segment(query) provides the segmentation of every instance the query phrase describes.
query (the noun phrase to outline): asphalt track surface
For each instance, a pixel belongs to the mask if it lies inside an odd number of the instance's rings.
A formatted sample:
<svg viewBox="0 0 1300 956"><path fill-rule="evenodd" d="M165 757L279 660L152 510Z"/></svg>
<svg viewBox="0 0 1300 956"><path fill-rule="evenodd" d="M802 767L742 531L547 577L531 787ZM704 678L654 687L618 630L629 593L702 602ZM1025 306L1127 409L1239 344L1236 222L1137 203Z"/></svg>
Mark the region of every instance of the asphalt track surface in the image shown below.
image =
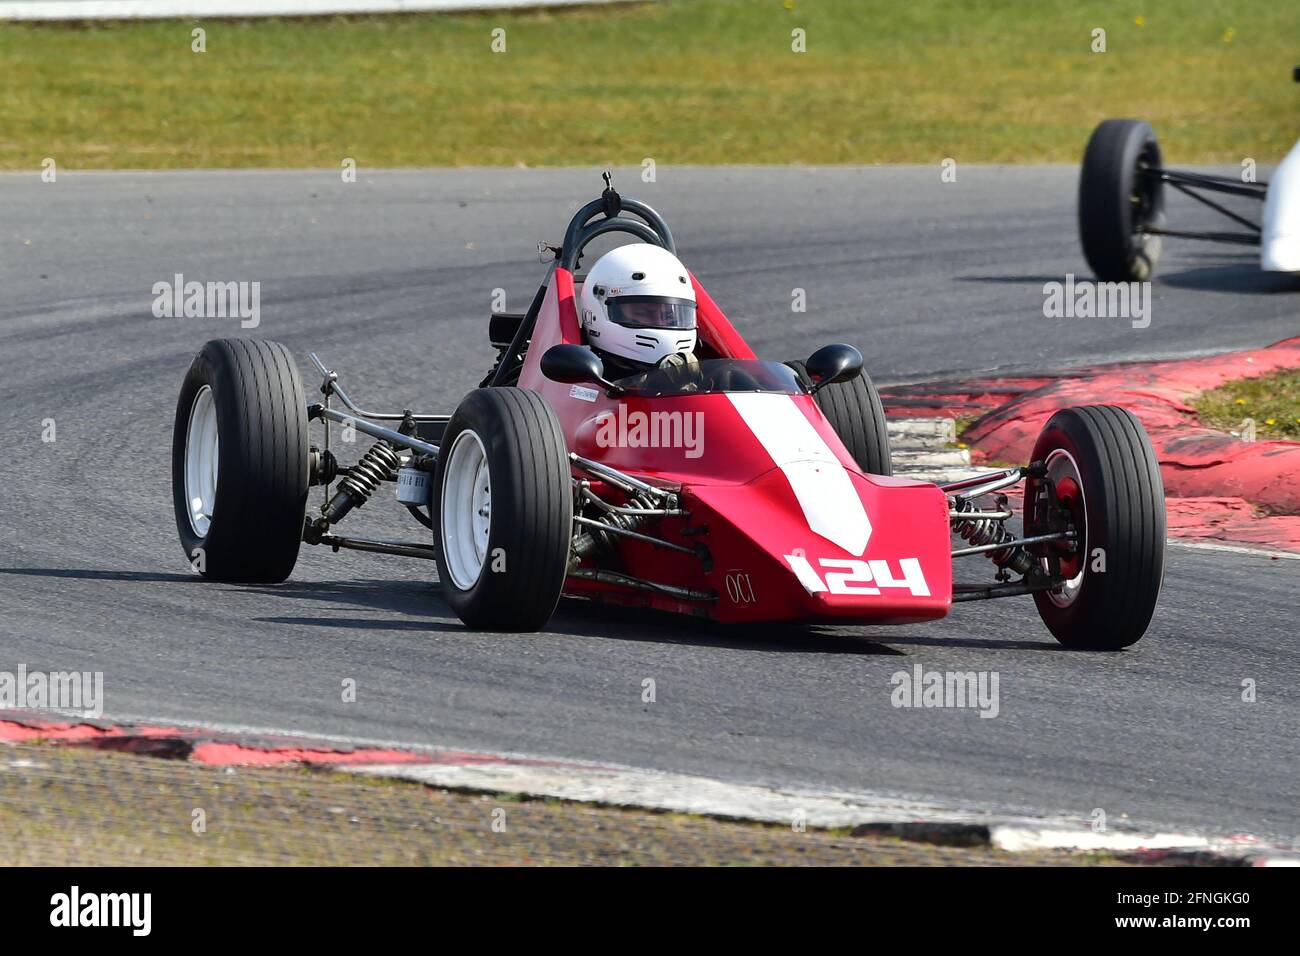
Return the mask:
<svg viewBox="0 0 1300 956"><path fill-rule="evenodd" d="M0 415L7 454L0 461L0 669L103 670L109 716L201 722L595 760L762 783L865 791L1009 811L1066 812L1294 841L1299 832L1300 648L1295 601L1300 562L1171 545L1163 598L1148 636L1130 652L1086 655L1059 650L1026 598L958 607L947 621L914 627L724 630L674 618L563 603L548 633L521 636L466 632L438 596L429 564L305 548L291 582L270 588L205 584L189 573L174 533L168 452L176 395L189 359L207 338L252 334L285 341L301 361L315 348L363 404L449 411L490 364L485 322L495 288L522 310L542 273L534 242L559 240L569 213L600 190L596 170L366 171L351 185L333 171L62 175L51 185L33 175L0 175ZM1086 271L1075 240L1073 168L961 168L957 183L941 184L937 168L660 170L656 184L623 170L615 182L660 209L674 228L681 254L762 355L793 359L835 339L858 343L878 381L905 381L961 372L1186 355L1267 344L1300 331L1300 283L1256 272L1252 250L1170 243L1155 286L1152 324L1042 318L1042 283ZM152 285L178 272L188 279L261 282L261 327L242 331L234 319L154 319ZM890 675L920 664L927 669L998 672L1001 713L891 707ZM377 500L343 526L354 534L419 534ZM1174 199L1175 223L1217 225L1213 217ZM792 289L806 289L808 312L791 313ZM342 703L341 681L357 681L358 701ZM966 578L985 579L987 565L968 558ZM655 679L657 702L641 702L643 679ZM42 420L53 418L57 441L42 443ZM1244 680L1256 684L1257 702L1241 701Z"/></svg>

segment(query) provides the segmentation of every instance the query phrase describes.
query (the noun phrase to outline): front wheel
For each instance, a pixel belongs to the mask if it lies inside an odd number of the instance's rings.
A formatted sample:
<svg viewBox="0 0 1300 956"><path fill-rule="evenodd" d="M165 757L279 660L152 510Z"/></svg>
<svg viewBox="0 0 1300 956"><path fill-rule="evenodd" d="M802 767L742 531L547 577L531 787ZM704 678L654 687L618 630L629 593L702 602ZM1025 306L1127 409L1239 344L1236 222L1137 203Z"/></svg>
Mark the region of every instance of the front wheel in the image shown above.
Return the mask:
<svg viewBox="0 0 1300 956"><path fill-rule="evenodd" d="M559 421L544 396L526 389L493 387L470 392L455 411L443 435L434 483L438 571L444 596L461 620L470 627L499 631L535 631L546 625L557 605L567 574L572 535L572 481L567 449Z"/></svg>
<svg viewBox="0 0 1300 956"><path fill-rule="evenodd" d="M1158 461L1140 421L1127 410L1112 406L1088 406L1060 410L1047 422L1034 447L1032 462L1044 465L1045 477L1028 479L1025 488L1025 533L1030 536L1050 532L1063 524L1075 530L1074 544L1049 544L1040 560L1046 572L1055 564L1064 582L1057 588L1033 594L1042 620L1061 644L1074 649L1116 650L1135 644L1146 631L1158 599L1163 576L1166 529L1164 492Z"/></svg>
<svg viewBox="0 0 1300 956"><path fill-rule="evenodd" d="M308 491L308 423L304 395L296 366L287 348L279 343L246 339L222 339L207 342L194 359L182 385L176 411L172 452L173 497L177 529L188 560L206 578L231 582L278 583L290 576L299 552Z"/></svg>

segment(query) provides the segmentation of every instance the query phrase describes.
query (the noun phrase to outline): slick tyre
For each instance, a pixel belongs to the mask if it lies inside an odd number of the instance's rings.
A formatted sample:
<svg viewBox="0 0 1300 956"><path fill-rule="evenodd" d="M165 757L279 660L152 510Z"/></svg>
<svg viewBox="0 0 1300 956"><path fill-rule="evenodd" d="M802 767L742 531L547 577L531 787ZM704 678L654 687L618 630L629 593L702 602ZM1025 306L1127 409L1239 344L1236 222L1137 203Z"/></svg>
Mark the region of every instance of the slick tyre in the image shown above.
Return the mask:
<svg viewBox="0 0 1300 956"><path fill-rule="evenodd" d="M1140 421L1127 410L1112 406L1088 406L1059 410L1045 425L1034 447L1032 462L1045 465L1046 479L1027 479L1025 491L1025 533L1031 536L1049 531L1036 504L1045 501L1043 483L1050 479L1060 505L1077 534L1077 548L1057 550L1064 583L1055 590L1033 594L1040 616L1057 640L1066 647L1089 650L1117 650L1135 644L1148 629L1160 593L1164 567L1166 524L1163 484L1156 456Z"/></svg>
<svg viewBox="0 0 1300 956"><path fill-rule="evenodd" d="M184 379L177 404L172 449L172 483L177 530L188 561L205 578L229 582L274 583L286 580L295 566L301 540L308 488L308 422L302 385L290 352L280 343L245 339L222 339L207 342L194 359Z"/></svg>
<svg viewBox="0 0 1300 956"><path fill-rule="evenodd" d="M444 597L467 627L495 631L535 631L544 627L555 610L566 578L573 528L571 471L564 436L554 411L540 394L521 388L489 387L470 392L455 411L444 433L433 485L438 570Z"/></svg>
<svg viewBox="0 0 1300 956"><path fill-rule="evenodd" d="M1153 128L1146 122L1128 119L1110 119L1102 122L1093 132L1086 148L1081 170L1078 200L1078 218L1081 242L1085 258L1098 280L1113 282L1149 281L1161 253L1161 237L1144 233L1145 227L1159 227L1165 223L1163 182L1140 172L1143 167L1159 168L1163 161Z"/></svg>

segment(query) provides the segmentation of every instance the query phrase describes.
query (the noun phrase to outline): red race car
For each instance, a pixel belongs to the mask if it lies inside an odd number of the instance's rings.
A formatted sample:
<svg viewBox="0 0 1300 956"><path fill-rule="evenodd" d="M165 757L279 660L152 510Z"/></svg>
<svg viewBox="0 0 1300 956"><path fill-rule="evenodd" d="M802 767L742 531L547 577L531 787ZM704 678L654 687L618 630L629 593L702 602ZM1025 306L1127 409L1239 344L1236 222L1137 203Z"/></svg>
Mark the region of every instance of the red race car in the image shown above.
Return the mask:
<svg viewBox="0 0 1300 956"><path fill-rule="evenodd" d="M365 411L313 353L323 400L309 403L289 351L277 343L246 339L211 340L194 359L179 396L173 446L173 487L179 536L195 571L214 580L272 583L289 577L302 542L435 560L444 597L466 625L494 631L544 628L563 594L735 622L778 621L892 624L943 618L956 601L1032 594L1042 619L1061 643L1073 648L1116 649L1136 643L1150 623L1164 573L1165 513L1160 469L1141 423L1125 409L1107 406L1062 409L1045 425L1028 464L942 485L892 477L885 413L856 348L827 344L800 363L759 360L699 283L676 259L673 234L654 210L607 188L574 216L527 313L492 315L488 332L500 355L491 372L451 415ZM398 542L338 535L334 527L386 483L433 540ZM607 253L584 278L577 270L588 243L614 232L636 240ZM954 561L976 555L989 559L990 581L954 585ZM351 466L338 461L338 428L377 439ZM1017 523L1006 492L1023 481L1025 506ZM324 489L320 508L307 509L311 486ZM318 446L308 436L314 421L323 433Z"/></svg>

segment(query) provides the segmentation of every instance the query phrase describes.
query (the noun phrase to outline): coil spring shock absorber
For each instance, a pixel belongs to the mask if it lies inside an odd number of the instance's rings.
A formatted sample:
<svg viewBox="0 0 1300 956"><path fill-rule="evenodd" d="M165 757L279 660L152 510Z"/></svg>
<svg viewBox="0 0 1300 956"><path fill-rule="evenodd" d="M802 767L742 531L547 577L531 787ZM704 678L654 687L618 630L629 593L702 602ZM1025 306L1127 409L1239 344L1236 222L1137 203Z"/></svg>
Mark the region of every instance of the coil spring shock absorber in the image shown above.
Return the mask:
<svg viewBox="0 0 1300 956"><path fill-rule="evenodd" d="M606 523L629 530L633 530L645 521L644 516L615 513L603 513L599 519ZM657 509L658 505L649 495L642 492L629 497L624 507L649 510Z"/></svg>
<svg viewBox="0 0 1300 956"><path fill-rule="evenodd" d="M1015 540L1015 536L1005 528L1004 520L989 518L953 519L953 531L973 546L995 545ZM987 552L987 556L1000 568L1009 568L1019 574L1026 574L1033 567L1033 557L1021 547L1016 546ZM974 512L980 509L968 499L958 497L951 499L952 510L960 512ZM999 511L1006 510L1008 501L1006 495L997 495L994 500Z"/></svg>
<svg viewBox="0 0 1300 956"><path fill-rule="evenodd" d="M322 509L323 518L331 524L336 523L351 510L364 504L373 494L383 481L394 479L401 460L396 451L383 440L375 443L358 461L339 482L340 489Z"/></svg>
<svg viewBox="0 0 1300 956"><path fill-rule="evenodd" d="M574 538L571 556L571 562L575 567L598 548L599 541L597 535L607 538L607 533L586 531ZM644 516L601 511L594 518L611 526L633 531L645 521ZM651 510L658 508L660 504L643 492L629 496L624 507Z"/></svg>

